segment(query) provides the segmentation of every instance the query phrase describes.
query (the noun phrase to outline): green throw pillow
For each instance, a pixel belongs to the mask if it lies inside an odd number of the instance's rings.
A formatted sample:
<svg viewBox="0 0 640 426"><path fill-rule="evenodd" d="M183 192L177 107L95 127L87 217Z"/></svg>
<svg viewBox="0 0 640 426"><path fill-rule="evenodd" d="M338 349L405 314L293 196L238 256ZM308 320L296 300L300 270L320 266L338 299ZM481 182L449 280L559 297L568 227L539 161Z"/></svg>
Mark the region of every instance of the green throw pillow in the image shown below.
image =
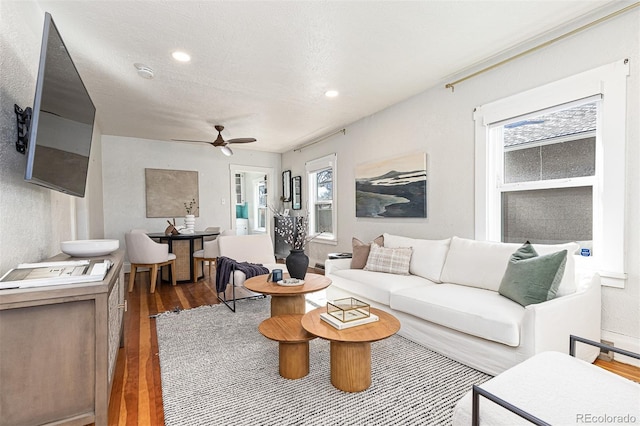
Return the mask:
<svg viewBox="0 0 640 426"><path fill-rule="evenodd" d="M567 257L567 250L549 254L540 257L528 241L513 254L510 259L498 293L524 306L543 302L554 298L563 276Z"/></svg>

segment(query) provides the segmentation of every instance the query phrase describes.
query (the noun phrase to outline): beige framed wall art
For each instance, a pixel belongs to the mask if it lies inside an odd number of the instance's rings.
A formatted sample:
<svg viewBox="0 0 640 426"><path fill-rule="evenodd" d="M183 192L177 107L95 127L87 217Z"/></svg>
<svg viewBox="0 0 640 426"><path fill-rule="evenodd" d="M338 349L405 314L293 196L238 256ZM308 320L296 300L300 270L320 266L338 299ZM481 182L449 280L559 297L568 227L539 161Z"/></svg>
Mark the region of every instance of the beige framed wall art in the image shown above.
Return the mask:
<svg viewBox="0 0 640 426"><path fill-rule="evenodd" d="M167 218L182 217L187 214L185 203L188 205L194 199L196 208L192 212L195 216L199 216L199 207L198 171L158 169L145 168L146 213L146 218Z"/></svg>

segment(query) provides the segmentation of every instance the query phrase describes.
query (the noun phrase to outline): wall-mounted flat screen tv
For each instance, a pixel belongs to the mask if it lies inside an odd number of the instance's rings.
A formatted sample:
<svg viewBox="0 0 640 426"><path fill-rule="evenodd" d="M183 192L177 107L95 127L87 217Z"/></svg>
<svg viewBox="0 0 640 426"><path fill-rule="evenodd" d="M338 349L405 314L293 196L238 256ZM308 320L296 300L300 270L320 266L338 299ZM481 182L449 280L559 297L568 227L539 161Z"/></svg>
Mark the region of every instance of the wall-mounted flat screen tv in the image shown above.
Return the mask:
<svg viewBox="0 0 640 426"><path fill-rule="evenodd" d="M89 161L95 115L95 107L50 14L46 12L32 118L29 134L25 180L49 188L75 196L84 197Z"/></svg>

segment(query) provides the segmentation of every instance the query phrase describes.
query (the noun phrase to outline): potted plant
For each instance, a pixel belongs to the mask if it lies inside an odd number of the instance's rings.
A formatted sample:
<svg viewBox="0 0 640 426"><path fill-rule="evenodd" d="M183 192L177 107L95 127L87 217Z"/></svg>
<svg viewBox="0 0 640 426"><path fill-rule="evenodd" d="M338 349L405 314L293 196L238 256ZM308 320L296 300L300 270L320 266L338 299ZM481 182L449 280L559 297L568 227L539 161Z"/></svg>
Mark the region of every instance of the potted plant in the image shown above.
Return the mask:
<svg viewBox="0 0 640 426"><path fill-rule="evenodd" d="M291 247L290 252L285 261L290 277L300 279L304 279L309 263L309 259L305 252L306 244L317 236L308 237L308 215L293 216L285 215L274 211L274 213L279 219L278 221L279 225L274 231L284 239L282 240Z"/></svg>
<svg viewBox="0 0 640 426"><path fill-rule="evenodd" d="M195 215L193 214L197 209L197 204L194 198L189 202L185 202L184 205L186 210L185 221L185 226L190 232L194 232L195 224Z"/></svg>

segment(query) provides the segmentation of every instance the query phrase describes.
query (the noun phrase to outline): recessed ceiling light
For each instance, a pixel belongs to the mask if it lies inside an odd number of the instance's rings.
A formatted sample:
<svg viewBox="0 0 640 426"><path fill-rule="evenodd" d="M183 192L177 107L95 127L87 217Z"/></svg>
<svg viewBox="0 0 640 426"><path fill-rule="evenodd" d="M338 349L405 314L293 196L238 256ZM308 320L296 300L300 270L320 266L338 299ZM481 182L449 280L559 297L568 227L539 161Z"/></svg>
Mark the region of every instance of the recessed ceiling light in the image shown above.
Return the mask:
<svg viewBox="0 0 640 426"><path fill-rule="evenodd" d="M340 93L336 90L329 90L325 92L325 96L330 98L337 97L339 94Z"/></svg>
<svg viewBox="0 0 640 426"><path fill-rule="evenodd" d="M172 57L176 60L180 62L189 62L191 59L190 55L185 52L179 51L175 51L172 53Z"/></svg>

